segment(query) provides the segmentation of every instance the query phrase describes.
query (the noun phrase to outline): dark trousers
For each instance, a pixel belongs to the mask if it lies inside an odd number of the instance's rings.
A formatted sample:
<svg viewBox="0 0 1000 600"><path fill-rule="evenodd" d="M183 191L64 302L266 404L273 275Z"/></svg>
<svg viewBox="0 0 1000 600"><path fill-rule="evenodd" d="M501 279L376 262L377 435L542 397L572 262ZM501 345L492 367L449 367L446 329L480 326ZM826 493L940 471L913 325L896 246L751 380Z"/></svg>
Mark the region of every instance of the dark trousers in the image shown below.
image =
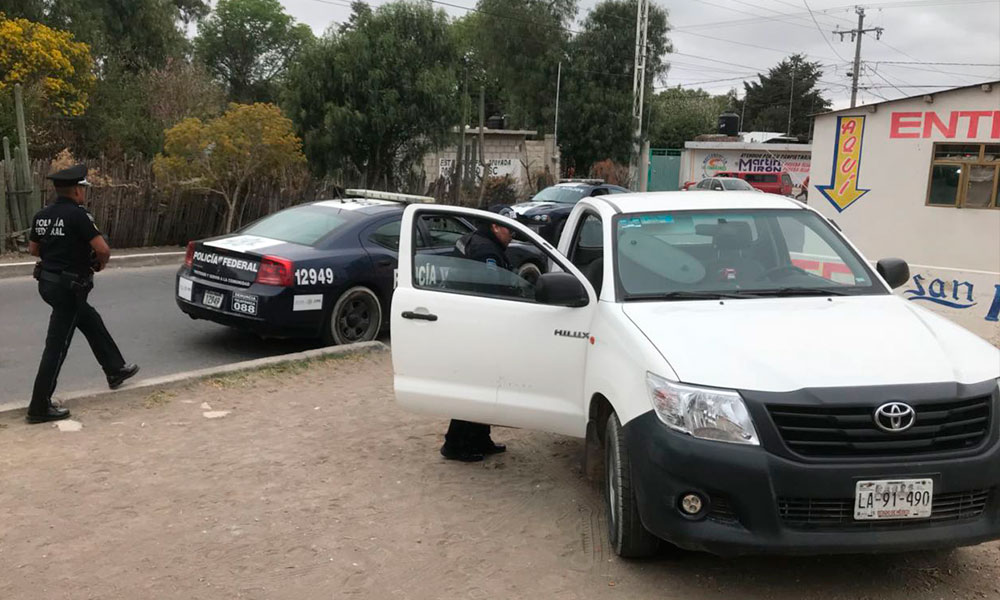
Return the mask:
<svg viewBox="0 0 1000 600"><path fill-rule="evenodd" d="M44 301L52 307L44 350L34 384L29 413L42 414L47 411L56 386L58 376L70 345L75 329L79 328L86 338L94 355L107 376L121 370L125 362L118 348L97 311L87 301L88 289L71 290L67 285L42 280L38 285L39 293Z"/></svg>
<svg viewBox="0 0 1000 600"><path fill-rule="evenodd" d="M450 423L448 430L445 436L445 445L457 451L474 452L489 443L491 427L488 425L453 419Z"/></svg>

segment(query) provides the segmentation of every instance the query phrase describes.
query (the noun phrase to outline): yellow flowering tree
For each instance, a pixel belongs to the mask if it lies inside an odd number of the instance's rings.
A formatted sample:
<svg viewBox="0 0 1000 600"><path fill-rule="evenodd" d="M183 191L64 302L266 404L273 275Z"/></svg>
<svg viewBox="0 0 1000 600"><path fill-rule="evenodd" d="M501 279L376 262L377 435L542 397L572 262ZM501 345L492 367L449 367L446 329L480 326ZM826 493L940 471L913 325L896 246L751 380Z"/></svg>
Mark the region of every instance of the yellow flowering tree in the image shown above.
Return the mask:
<svg viewBox="0 0 1000 600"><path fill-rule="evenodd" d="M277 178L287 169L305 164L301 140L295 135L291 121L274 104L257 103L253 104L230 104L228 110L218 117L205 121L195 118L186 118L165 132L164 152L155 157L153 167L158 181L165 185L213 193L225 202L225 233L232 231L234 218L247 194L251 182Z"/></svg>
<svg viewBox="0 0 1000 600"><path fill-rule="evenodd" d="M10 19L0 12L0 96L11 94L14 84L19 83L33 96L40 97L44 104L63 116L78 116L84 113L87 107L89 95L96 80L93 70L93 61L87 44L75 41L73 34L24 19Z"/></svg>

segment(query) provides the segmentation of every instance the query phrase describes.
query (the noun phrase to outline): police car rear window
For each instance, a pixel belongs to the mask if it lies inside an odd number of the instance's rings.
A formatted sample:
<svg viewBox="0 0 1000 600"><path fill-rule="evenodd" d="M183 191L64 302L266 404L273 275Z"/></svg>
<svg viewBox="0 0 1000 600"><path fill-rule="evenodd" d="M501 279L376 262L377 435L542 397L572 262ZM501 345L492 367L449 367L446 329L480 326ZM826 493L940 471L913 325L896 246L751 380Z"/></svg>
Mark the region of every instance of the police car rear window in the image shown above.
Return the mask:
<svg viewBox="0 0 1000 600"><path fill-rule="evenodd" d="M291 208L269 216L252 225L241 233L253 234L278 240L310 246L348 222L348 218L339 211L311 205Z"/></svg>

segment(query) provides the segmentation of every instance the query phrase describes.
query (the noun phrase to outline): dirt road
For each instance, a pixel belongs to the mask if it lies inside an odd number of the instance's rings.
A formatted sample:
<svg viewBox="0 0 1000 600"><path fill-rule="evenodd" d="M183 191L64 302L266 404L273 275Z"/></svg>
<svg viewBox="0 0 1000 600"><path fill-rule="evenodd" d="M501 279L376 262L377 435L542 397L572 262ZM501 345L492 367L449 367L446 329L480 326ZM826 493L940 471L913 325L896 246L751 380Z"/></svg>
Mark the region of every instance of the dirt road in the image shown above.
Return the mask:
<svg viewBox="0 0 1000 600"><path fill-rule="evenodd" d="M436 454L446 422L405 414L393 404L389 355L376 354L224 378L166 392L137 392L72 408L83 429L69 433L50 426L24 426L20 414L0 414L0 595L2 599L176 598L191 599L447 598L632 599L945 599L1000 598L1000 546L993 544L957 551L896 556L723 560L696 553L628 563L608 554L599 492L579 474L580 440L523 431L497 430L494 438L509 444L509 452L476 465L445 462Z"/></svg>

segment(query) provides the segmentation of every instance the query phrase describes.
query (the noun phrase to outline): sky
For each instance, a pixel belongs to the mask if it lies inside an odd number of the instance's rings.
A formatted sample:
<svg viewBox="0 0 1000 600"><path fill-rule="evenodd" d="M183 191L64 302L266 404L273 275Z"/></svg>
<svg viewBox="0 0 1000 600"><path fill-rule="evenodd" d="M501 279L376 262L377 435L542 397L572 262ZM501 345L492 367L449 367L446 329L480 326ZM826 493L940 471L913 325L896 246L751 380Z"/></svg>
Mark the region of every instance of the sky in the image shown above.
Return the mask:
<svg viewBox="0 0 1000 600"><path fill-rule="evenodd" d="M858 17L854 6L842 0L649 0L668 11L674 54L667 57L671 67L665 79L655 85L682 86L721 94L735 87L742 97L742 81L770 68L792 53L801 52L823 65L822 90L838 109L849 106L851 73L855 47L847 35L842 42L832 31L856 29ZM874 31L864 36L862 44L862 71L858 101L859 105L1000 79L1000 0L890 0L860 4L866 9L864 28L883 27L881 39L876 39ZM319 35L330 25L346 20L350 13L348 0L280 0L290 15L307 24ZM455 18L469 12L456 6L475 7L475 0L443 0L436 4ZM579 0L578 24L599 0ZM389 0L367 0L370 5L377 6Z"/></svg>

